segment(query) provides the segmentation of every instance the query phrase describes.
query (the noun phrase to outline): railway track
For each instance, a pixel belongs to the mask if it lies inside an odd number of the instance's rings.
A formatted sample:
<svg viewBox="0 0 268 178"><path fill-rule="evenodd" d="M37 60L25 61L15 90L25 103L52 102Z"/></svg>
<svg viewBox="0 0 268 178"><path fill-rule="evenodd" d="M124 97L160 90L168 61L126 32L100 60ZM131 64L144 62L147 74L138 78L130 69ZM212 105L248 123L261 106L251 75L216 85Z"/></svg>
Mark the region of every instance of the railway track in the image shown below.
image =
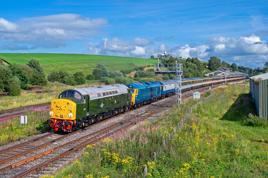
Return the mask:
<svg viewBox="0 0 268 178"><path fill-rule="evenodd" d="M4 155L4 159L1 164L0 170L0 177L24 177L41 169L51 164L56 164L56 166L50 166L50 169L54 167L58 168L59 164L63 164L62 161L66 163L71 161L75 158L78 151L83 149L86 145L95 143L101 139L108 137L120 131L125 130L129 127L134 125L139 122L151 116L162 106L152 105L147 105L150 109L147 111L143 108L139 108L140 112L138 114L134 111L128 115L128 113L124 114L123 119L117 122L111 124L99 130L93 131L90 127L84 131L80 131L57 138L52 141L42 143L42 145L47 145L43 147L40 145L31 149L24 150L24 155L20 159L16 158L12 161L13 160L8 161L8 157ZM12 147L13 152L16 148L26 145L24 143ZM29 177L37 177L41 174L37 172ZM50 170L43 170L43 174L52 171ZM54 143L53 146L47 144L49 143ZM173 105L169 102L169 108ZM37 141L46 137L42 138L38 138ZM161 104L166 102L160 102ZM6 164L2 164L3 162Z"/></svg>
<svg viewBox="0 0 268 178"><path fill-rule="evenodd" d="M48 133L33 140L29 140L0 150L0 177L38 177L44 174L52 174L59 168L69 163L78 157L86 146L86 145L95 143L104 138L125 130L139 122L151 117L157 117L164 111L173 106L176 102L176 96L173 96L156 102L118 116L108 120L114 119L114 121L105 123L105 121L98 124L91 125L84 130L80 130L66 135L60 135ZM204 92L212 88L209 86L197 89L183 92L183 98L187 98L191 96L194 91ZM214 88L221 84L219 83L212 86ZM102 124L103 122L103 126L98 126Z"/></svg>
<svg viewBox="0 0 268 178"><path fill-rule="evenodd" d="M15 118L27 112L33 112L48 111L50 106L49 103L42 103L44 104L40 104L27 106L11 109L6 110L2 111L0 111L0 122L4 122Z"/></svg>

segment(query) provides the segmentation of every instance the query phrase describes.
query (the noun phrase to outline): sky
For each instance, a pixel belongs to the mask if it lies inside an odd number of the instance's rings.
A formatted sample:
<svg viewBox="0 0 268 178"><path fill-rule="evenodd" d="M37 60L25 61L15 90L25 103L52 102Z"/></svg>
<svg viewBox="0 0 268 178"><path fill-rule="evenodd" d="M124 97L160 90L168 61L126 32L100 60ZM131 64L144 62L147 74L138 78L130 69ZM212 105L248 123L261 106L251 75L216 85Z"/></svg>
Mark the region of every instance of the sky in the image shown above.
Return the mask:
<svg viewBox="0 0 268 178"><path fill-rule="evenodd" d="M223 1L207 0L145 0L45 0L41 1L31 0L10 0L6 1L1 0L0 13L0 52L45 53L74 53L146 57L166 52L179 57L197 57L201 60L207 60L212 56L217 56L230 63L253 67L261 67L268 59L268 0L227 0Z"/></svg>

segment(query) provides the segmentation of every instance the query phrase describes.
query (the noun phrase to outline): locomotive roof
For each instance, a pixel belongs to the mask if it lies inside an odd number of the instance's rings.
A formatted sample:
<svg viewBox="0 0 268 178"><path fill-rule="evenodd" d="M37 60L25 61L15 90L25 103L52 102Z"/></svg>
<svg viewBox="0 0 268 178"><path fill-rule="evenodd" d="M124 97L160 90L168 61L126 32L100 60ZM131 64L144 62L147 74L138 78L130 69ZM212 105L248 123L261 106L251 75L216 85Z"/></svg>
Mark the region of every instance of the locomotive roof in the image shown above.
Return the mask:
<svg viewBox="0 0 268 178"><path fill-rule="evenodd" d="M163 85L168 84L176 84L178 82L175 80L164 80L166 81L161 81L161 84L165 84Z"/></svg>
<svg viewBox="0 0 268 178"><path fill-rule="evenodd" d="M128 87L126 85L120 84L115 84L111 85L108 85L95 87L81 88L73 89L84 95L89 95L90 99L90 100L102 98L110 96L124 94L128 93ZM108 92L113 92L111 93L106 93Z"/></svg>
<svg viewBox="0 0 268 178"><path fill-rule="evenodd" d="M161 83L159 82L134 82L136 83L132 83L128 85L128 87L132 88L145 89L143 88L158 87L159 86L160 88Z"/></svg>

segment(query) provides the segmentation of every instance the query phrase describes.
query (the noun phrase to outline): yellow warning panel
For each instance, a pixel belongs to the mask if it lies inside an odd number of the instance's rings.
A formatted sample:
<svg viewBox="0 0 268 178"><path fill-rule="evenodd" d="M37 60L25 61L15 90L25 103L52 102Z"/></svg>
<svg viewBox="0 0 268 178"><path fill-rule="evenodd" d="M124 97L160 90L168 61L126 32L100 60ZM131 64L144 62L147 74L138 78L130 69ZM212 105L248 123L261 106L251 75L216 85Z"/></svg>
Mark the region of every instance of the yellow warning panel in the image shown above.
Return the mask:
<svg viewBox="0 0 268 178"><path fill-rule="evenodd" d="M138 94L138 89L134 89L132 94L131 97L131 104L134 105L136 101L136 97Z"/></svg>
<svg viewBox="0 0 268 178"><path fill-rule="evenodd" d="M76 118L76 103L71 100L65 99L55 99L51 101L51 104L50 117L54 119L69 120L75 120Z"/></svg>

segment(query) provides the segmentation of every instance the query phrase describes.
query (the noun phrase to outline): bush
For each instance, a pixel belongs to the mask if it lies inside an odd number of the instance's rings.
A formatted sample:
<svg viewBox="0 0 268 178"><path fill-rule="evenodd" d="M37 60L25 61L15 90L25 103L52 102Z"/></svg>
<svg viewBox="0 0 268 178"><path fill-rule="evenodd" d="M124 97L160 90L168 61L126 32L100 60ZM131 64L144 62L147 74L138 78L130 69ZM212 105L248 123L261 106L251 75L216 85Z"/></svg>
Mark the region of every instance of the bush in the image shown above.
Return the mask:
<svg viewBox="0 0 268 178"><path fill-rule="evenodd" d="M13 96L17 96L20 95L21 91L20 84L20 80L16 77L14 77L8 80L7 91L9 94L9 95Z"/></svg>
<svg viewBox="0 0 268 178"><path fill-rule="evenodd" d="M102 77L100 81L106 84L114 84L115 82L115 80L111 78L107 77L103 77L103 79Z"/></svg>
<svg viewBox="0 0 268 178"><path fill-rule="evenodd" d="M109 72L109 77L113 78L120 77L124 77L123 73L119 71L114 71L116 72Z"/></svg>
<svg viewBox="0 0 268 178"><path fill-rule="evenodd" d="M170 79L169 76L165 75L163 75L162 79L165 80L169 80Z"/></svg>
<svg viewBox="0 0 268 178"><path fill-rule="evenodd" d="M33 73L32 77L30 81L31 81L31 84L36 85L42 85L42 86L47 84L47 82L46 78L44 74L37 71L33 71Z"/></svg>
<svg viewBox="0 0 268 178"><path fill-rule="evenodd" d="M242 121L242 124L247 126L258 127L267 127L268 125L268 121L267 123L266 119L255 116L251 114L250 113L249 117Z"/></svg>
<svg viewBox="0 0 268 178"><path fill-rule="evenodd" d="M134 70L132 69L125 69L121 71L124 75L126 75L132 72Z"/></svg>
<svg viewBox="0 0 268 178"><path fill-rule="evenodd" d="M29 66L25 65L11 65L10 67L12 72L14 76L18 77L19 81L20 80L22 90L23 89L27 89L29 87L30 81L32 77L33 73L33 71Z"/></svg>
<svg viewBox="0 0 268 178"><path fill-rule="evenodd" d="M76 83L73 75L69 75L67 72L63 71L58 71L60 72L53 72L48 75L48 81L53 82L58 82L69 85L75 85Z"/></svg>
<svg viewBox="0 0 268 178"><path fill-rule="evenodd" d="M86 79L89 80L94 80L95 79L93 75L91 74L90 74L86 76Z"/></svg>
<svg viewBox="0 0 268 178"><path fill-rule="evenodd" d="M33 59L29 61L27 65L31 68L35 70L40 73L44 73L42 67L40 65L39 61Z"/></svg>
<svg viewBox="0 0 268 178"><path fill-rule="evenodd" d="M3 92L4 90L4 84L2 80L0 80L0 92Z"/></svg>
<svg viewBox="0 0 268 178"><path fill-rule="evenodd" d="M146 71L138 70L135 75L135 78L148 77L154 77L155 76L154 72Z"/></svg>
<svg viewBox="0 0 268 178"><path fill-rule="evenodd" d="M11 77L12 79L12 73L10 69L6 66L0 65L0 90L3 91L4 91L8 83L8 81Z"/></svg>
<svg viewBox="0 0 268 178"><path fill-rule="evenodd" d="M95 79L99 80L103 78L104 77L109 77L109 73L106 67L102 65L98 64L94 70L93 71L92 75L93 75Z"/></svg>
<svg viewBox="0 0 268 178"><path fill-rule="evenodd" d="M33 69L33 74L31 80L31 84L36 85L46 85L47 83L47 81L44 73L42 68L39 63L39 61L35 60L30 60L27 65L32 69Z"/></svg>
<svg viewBox="0 0 268 178"><path fill-rule="evenodd" d="M76 84L80 85L85 83L86 82L85 75L81 72L77 72L73 74L73 77Z"/></svg>
<svg viewBox="0 0 268 178"><path fill-rule="evenodd" d="M48 81L53 82L57 81L58 82L65 83L67 79L68 77L69 79L69 75L68 73L63 71L58 71L60 72L53 72L48 75Z"/></svg>
<svg viewBox="0 0 268 178"><path fill-rule="evenodd" d="M116 83L125 84L129 84L133 82L134 81L130 78L126 77L119 77L115 78L115 80Z"/></svg>
<svg viewBox="0 0 268 178"><path fill-rule="evenodd" d="M76 85L76 83L74 79L73 75L69 75L68 78L67 76L64 82L64 84L71 85Z"/></svg>

